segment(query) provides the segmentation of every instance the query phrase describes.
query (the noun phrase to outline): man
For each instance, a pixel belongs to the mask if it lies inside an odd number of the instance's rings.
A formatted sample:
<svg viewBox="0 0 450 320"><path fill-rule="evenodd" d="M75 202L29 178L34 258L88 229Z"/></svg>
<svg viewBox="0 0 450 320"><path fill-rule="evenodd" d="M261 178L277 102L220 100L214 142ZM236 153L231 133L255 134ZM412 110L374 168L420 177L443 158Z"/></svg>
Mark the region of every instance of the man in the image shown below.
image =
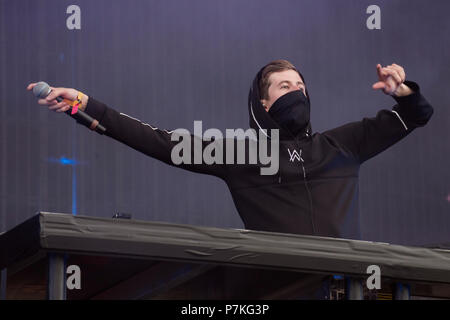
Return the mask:
<svg viewBox="0 0 450 320"><path fill-rule="evenodd" d="M285 60L277 60L268 64L259 71L251 86L248 103L251 127L255 129L279 129L280 144L279 149L279 169L277 175L267 176L260 175L260 165L182 164L178 166L188 170L217 176L227 183L238 211L247 229L355 239L360 239L358 204L358 175L360 165L406 136L416 128L426 125L434 110L421 94L417 84L406 80L403 68L395 64L383 68L377 64L378 82L373 85L373 89L382 89L384 93L392 96L397 103L392 110L382 110L373 118L365 118L361 121L351 123L320 133L312 134L310 119L310 98L306 88L305 79L293 65ZM150 156L172 165L171 150L177 142L171 140L172 131L161 130L117 111L91 97L83 95L81 108L108 129L105 134ZM51 94L45 99L40 99L38 103L58 112L63 112L70 109L66 102L58 102L54 99L58 96L74 101L78 95L77 89L53 88ZM35 84L29 84L28 90L32 89Z"/></svg>
<svg viewBox="0 0 450 320"><path fill-rule="evenodd" d="M406 76L403 68L395 64L385 67L377 66L378 82L373 85L373 89L382 89L384 93L392 96L397 103L391 110L380 110L374 118L366 118L320 133L312 133L310 119L310 100L304 77L292 64L285 60L276 60L263 67L257 74L250 89L248 103L251 129L260 130L266 129L270 139L271 129L279 129L279 169L277 175L260 175L261 164L182 164L178 166L188 170L217 176L227 183L238 211L247 229L353 239L360 239L360 231L358 205L358 177L360 165L406 136L416 128L425 125L433 114L433 108L420 93L419 87L415 82L405 81ZM171 151L176 143L171 140L172 131L158 129L110 108L92 97L83 96L81 108L106 128L106 135L150 156L172 165ZM55 98L59 96L74 101L78 95L77 89L53 88L52 93L45 99L40 99L38 103L58 112L65 112L69 107L65 102L57 103ZM28 90L32 89L35 84L29 84Z"/></svg>

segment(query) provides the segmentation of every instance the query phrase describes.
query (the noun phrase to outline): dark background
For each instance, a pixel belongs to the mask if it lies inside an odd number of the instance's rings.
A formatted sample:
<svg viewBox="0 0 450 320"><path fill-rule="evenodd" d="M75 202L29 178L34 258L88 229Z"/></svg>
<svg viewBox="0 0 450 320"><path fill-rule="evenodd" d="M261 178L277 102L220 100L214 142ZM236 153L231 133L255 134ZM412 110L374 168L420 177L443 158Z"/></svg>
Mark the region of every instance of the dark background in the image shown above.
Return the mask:
<svg viewBox="0 0 450 320"><path fill-rule="evenodd" d="M377 80L375 66L396 63L406 68L407 79L418 82L424 95L434 107L435 113L428 124L362 166L360 178L360 205L363 239L403 244L421 245L450 242L450 152L448 138L450 123L450 40L450 2L417 0L375 1L347 0L267 1L257 0L143 0L49 1L0 0L0 233L8 230L40 211L111 217L117 211L132 213L136 219L236 228L243 227L226 185L217 178L192 173L165 165L109 138L92 132L64 114L56 113L38 105L33 95L25 90L28 83L44 80L53 86L74 87L106 103L117 110L163 129L185 128L193 130L193 120L203 120L203 128L248 128L247 96L251 81L260 67L272 60L282 58L292 61L304 75L311 98L313 131L318 132L369 116L384 108L390 109L395 103L393 99L370 87ZM381 30L368 30L366 8L373 3L381 7ZM67 30L67 6L75 4L81 8L81 30Z"/></svg>

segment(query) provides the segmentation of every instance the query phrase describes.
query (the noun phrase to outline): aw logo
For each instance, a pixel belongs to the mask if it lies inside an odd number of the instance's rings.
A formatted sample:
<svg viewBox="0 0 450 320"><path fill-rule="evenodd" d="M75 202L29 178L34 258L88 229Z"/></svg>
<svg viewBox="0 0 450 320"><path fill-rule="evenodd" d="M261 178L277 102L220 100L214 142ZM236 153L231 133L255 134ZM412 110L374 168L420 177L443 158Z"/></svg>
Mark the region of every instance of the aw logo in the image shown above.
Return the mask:
<svg viewBox="0 0 450 320"><path fill-rule="evenodd" d="M296 149L295 151L295 149L291 152L289 148L287 150L289 154L290 158L290 161L293 162L296 160L299 161L304 162L304 161L301 157L302 152L301 148L299 153Z"/></svg>

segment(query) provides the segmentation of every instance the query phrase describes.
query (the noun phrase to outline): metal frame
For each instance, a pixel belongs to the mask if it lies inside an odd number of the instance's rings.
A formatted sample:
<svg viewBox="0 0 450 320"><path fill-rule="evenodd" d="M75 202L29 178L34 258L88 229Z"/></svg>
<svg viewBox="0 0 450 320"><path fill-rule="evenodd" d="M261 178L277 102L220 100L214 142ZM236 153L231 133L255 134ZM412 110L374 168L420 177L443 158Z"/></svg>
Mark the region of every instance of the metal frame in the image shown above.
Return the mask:
<svg viewBox="0 0 450 320"><path fill-rule="evenodd" d="M64 254L56 253L48 253L48 269L47 292L47 299L52 300L66 300L66 259Z"/></svg>
<svg viewBox="0 0 450 320"><path fill-rule="evenodd" d="M6 300L7 279L7 269L5 268L0 270L0 300Z"/></svg>

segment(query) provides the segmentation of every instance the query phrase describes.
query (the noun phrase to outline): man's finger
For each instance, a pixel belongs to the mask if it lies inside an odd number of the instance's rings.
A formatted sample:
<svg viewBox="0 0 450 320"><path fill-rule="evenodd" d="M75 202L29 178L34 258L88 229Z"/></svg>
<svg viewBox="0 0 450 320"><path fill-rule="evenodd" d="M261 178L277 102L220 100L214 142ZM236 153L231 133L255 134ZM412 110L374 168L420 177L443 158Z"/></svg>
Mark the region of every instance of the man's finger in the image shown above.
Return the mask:
<svg viewBox="0 0 450 320"><path fill-rule="evenodd" d="M397 66L391 65L387 67L389 70L393 70L396 71L400 76L401 74L402 68Z"/></svg>
<svg viewBox="0 0 450 320"><path fill-rule="evenodd" d="M38 104L41 105L46 106L51 105L57 102L55 101L57 100L49 101L45 100L47 99L38 99Z"/></svg>
<svg viewBox="0 0 450 320"><path fill-rule="evenodd" d="M393 80L399 85L403 82L401 77L397 70L391 67L387 67L387 71L389 75L393 77Z"/></svg>
<svg viewBox="0 0 450 320"><path fill-rule="evenodd" d="M387 71L386 67L382 67L384 68L379 69L379 74L378 74L380 82L381 81L385 81L387 76L390 75L387 72Z"/></svg>
<svg viewBox="0 0 450 320"><path fill-rule="evenodd" d="M32 90L36 84L37 83L31 83L27 86L27 90Z"/></svg>
<svg viewBox="0 0 450 320"><path fill-rule="evenodd" d="M394 63L392 66L397 70L402 78L402 82L404 82L406 79L406 74L403 67L400 66Z"/></svg>
<svg viewBox="0 0 450 320"><path fill-rule="evenodd" d="M382 80L383 79L382 72L381 73L382 69L382 68L380 64L378 64L377 67L377 73L379 80Z"/></svg>
<svg viewBox="0 0 450 320"><path fill-rule="evenodd" d="M68 110L69 110L70 107L67 105L65 106L64 107L57 110L55 111L58 112L64 112Z"/></svg>
<svg viewBox="0 0 450 320"><path fill-rule="evenodd" d="M56 104L55 104L51 106L49 106L49 109L52 110L56 110L62 107L67 106L67 103L63 102L61 102Z"/></svg>
<svg viewBox="0 0 450 320"><path fill-rule="evenodd" d="M378 89L384 89L385 87L385 83L381 81L378 82L374 84L373 83L373 87L372 85L373 89L377 90Z"/></svg>
<svg viewBox="0 0 450 320"><path fill-rule="evenodd" d="M65 89L66 88L54 88L50 87L51 91L52 89L51 93L45 98L49 101L56 99L56 97L60 96Z"/></svg>

